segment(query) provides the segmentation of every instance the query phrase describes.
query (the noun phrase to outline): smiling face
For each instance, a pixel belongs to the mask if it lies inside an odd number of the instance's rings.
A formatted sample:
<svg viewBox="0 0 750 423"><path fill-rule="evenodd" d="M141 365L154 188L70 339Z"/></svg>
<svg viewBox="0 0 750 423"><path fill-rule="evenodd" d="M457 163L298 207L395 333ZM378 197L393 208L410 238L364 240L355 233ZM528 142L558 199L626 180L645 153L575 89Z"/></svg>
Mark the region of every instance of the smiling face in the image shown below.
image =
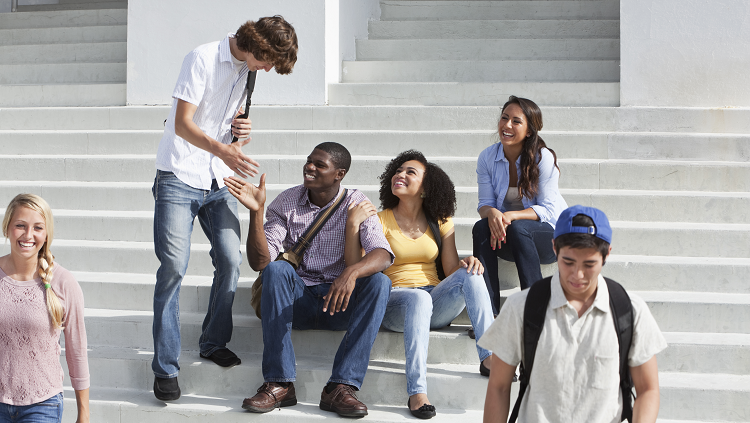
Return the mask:
<svg viewBox="0 0 750 423"><path fill-rule="evenodd" d="M604 258L599 250L595 248L573 248L565 246L561 248L558 253L558 266L561 286L568 300L577 299L587 299L596 292L598 282L598 278L604 263Z"/></svg>
<svg viewBox="0 0 750 423"><path fill-rule="evenodd" d="M498 133L504 148L520 148L526 138L530 133L526 116L521 108L518 104L512 103L505 108L502 113L498 125Z"/></svg>
<svg viewBox="0 0 750 423"><path fill-rule="evenodd" d="M346 172L344 169L337 169L332 160L330 154L319 149L314 149L307 159L306 163L303 167L303 185L308 189L312 190L329 189L342 179Z"/></svg>
<svg viewBox="0 0 750 423"><path fill-rule="evenodd" d="M399 168L391 179L391 189L393 194L399 198L419 196L423 193L422 184L426 169L424 165L420 162L415 160L405 161Z"/></svg>
<svg viewBox="0 0 750 423"><path fill-rule="evenodd" d="M47 240L47 233L45 220L41 214L27 207L18 207L10 220L7 230L7 234L11 247L11 254L18 257L30 260L37 258L38 253L44 245Z"/></svg>

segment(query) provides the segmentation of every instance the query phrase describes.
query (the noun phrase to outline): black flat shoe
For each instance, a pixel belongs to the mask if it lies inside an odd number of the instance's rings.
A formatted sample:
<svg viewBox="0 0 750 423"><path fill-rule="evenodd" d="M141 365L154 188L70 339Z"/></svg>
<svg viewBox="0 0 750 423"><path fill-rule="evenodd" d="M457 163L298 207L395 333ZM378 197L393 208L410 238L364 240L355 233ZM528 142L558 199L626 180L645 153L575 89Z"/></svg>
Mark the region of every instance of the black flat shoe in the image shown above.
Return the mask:
<svg viewBox="0 0 750 423"><path fill-rule="evenodd" d="M230 350L225 348L214 351L211 355L205 355L202 353L200 353L200 357L208 359L212 361L218 365L222 367L232 367L241 364L241 360Z"/></svg>
<svg viewBox="0 0 750 423"><path fill-rule="evenodd" d="M178 384L177 377L171 378L165 378L155 377L154 386L154 394L156 398L162 401L173 401L179 399L181 395L181 392Z"/></svg>
<svg viewBox="0 0 750 423"><path fill-rule="evenodd" d="M423 404L420 408L416 410L412 410L410 407L410 398L407 402L407 406L409 409L412 415L418 418L423 419L429 419L436 416L436 410L434 406L430 404Z"/></svg>
<svg viewBox="0 0 750 423"><path fill-rule="evenodd" d="M484 362L480 362L479 373L483 376L489 377L490 375L490 369L486 367L483 363Z"/></svg>

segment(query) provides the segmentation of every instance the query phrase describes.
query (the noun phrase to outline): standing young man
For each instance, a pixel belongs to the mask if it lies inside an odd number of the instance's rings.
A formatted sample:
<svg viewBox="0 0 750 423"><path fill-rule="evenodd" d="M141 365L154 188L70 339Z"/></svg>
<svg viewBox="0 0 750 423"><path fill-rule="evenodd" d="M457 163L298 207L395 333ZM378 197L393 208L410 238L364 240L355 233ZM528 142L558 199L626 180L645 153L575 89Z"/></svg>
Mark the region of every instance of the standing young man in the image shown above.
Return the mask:
<svg viewBox="0 0 750 423"><path fill-rule="evenodd" d="M179 399L180 391L177 379L181 347L179 317L179 289L188 266L191 233L196 215L211 245L210 255L215 269L208 307L199 341L200 355L225 368L240 364L240 359L225 346L232 336L232 306L241 264L239 223L236 200L226 189L223 179L236 173L244 177L256 175L258 163L243 153L241 147L248 143L251 126L250 119L237 118L246 98L245 88L248 72L275 68L278 74L290 74L296 61L297 38L293 27L279 15L246 22L237 31L220 41L199 46L185 57L178 80L172 95L174 100L156 158L157 173L152 191L155 199L154 224L154 240L155 252L161 264L156 275L153 330L155 356L151 365L155 375L154 390L155 398L166 401ZM233 135L242 140L232 144Z"/></svg>
<svg viewBox="0 0 750 423"><path fill-rule="evenodd" d="M391 286L391 280L381 272L392 264L394 257L377 216L372 216L360 224L360 240L365 256L358 263L347 266L344 258L345 230L349 207L368 199L357 189L344 190L340 183L350 168L351 158L348 150L338 143L326 142L315 147L303 168L303 184L283 191L268 206L265 226L263 220L266 195L263 175L258 188L238 178L227 178L227 187L250 212L247 246L248 261L255 271L263 270L261 308L264 347L262 367L264 382L253 397L244 400L242 407L250 412L264 413L279 407L291 406L297 403L294 382L296 378L296 364L290 329L316 329L346 331L334 359L332 374L321 394L320 408L347 417L361 417L368 414L366 405L358 400L355 393L362 385L367 370L371 350L383 318ZM284 260L275 260L278 254L291 249L319 215L332 207L340 195L345 196L309 244L297 269Z"/></svg>
<svg viewBox="0 0 750 423"><path fill-rule="evenodd" d="M598 209L574 205L562 212L555 228L553 244L557 255L559 272L550 279L550 293L527 390L520 405L518 422L620 422L623 408L623 398L620 386L620 353L618 337L613 319L608 285L600 273L611 248L612 231L606 215ZM485 402L484 422L507 422L510 406L510 389L516 367L524 358L524 313L530 290L539 289L534 286L508 298L495 322L479 341L479 345L493 351L492 369ZM633 406L633 423L654 423L659 409L659 390L656 354L666 348L666 342L644 301L631 295L632 313L632 341L626 358L637 397Z"/></svg>

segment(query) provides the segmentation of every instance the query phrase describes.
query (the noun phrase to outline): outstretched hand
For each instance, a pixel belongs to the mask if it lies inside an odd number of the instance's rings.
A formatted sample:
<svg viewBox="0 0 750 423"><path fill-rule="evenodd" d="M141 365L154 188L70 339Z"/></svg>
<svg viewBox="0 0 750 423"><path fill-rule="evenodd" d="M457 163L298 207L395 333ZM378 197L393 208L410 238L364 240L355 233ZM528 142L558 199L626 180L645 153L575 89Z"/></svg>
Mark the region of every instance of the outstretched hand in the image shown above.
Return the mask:
<svg viewBox="0 0 750 423"><path fill-rule="evenodd" d="M258 211L264 206L266 199L266 190L265 183L266 175L265 173L260 176L259 184L257 187L251 183L235 176L224 178L224 182L227 187L229 192L244 206L248 209L254 212Z"/></svg>

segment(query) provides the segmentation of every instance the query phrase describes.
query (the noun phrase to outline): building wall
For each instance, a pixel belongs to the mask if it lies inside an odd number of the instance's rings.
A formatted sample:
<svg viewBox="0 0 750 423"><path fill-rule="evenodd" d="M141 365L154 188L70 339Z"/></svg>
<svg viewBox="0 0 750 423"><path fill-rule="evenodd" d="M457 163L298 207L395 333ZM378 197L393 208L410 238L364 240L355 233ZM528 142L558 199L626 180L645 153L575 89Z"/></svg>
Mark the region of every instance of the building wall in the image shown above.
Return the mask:
<svg viewBox="0 0 750 423"><path fill-rule="evenodd" d="M264 0L215 0L208 2L201 0L129 0L128 27L127 103L131 105L156 104L171 104L171 94L177 79L184 56L198 45L222 39L228 33L233 32L247 20L278 14L282 15L296 28L299 45L298 60L292 74L283 76L272 72L258 74L253 99L254 104L323 104L325 95L324 70L324 0L287 0L283 2L271 2Z"/></svg>
<svg viewBox="0 0 750 423"><path fill-rule="evenodd" d="M258 75L253 98L254 104L280 105L301 104L324 104L326 100L326 84L338 82L342 58L354 58L354 38L367 36L367 20L379 14L379 0L287 0L283 2L272 2L265 0L215 0L211 2L200 0L129 0L128 31L127 104L134 105L171 103L171 95L185 54L198 45L222 39L228 32L234 32L245 20L280 14L292 24L297 32L299 45L298 61L291 75L281 76L272 71ZM341 25L325 25L339 20Z"/></svg>
<svg viewBox="0 0 750 423"><path fill-rule="evenodd" d="M728 106L750 107L750 17L750 2L746 0L621 0L621 106L723 107Z"/></svg>

